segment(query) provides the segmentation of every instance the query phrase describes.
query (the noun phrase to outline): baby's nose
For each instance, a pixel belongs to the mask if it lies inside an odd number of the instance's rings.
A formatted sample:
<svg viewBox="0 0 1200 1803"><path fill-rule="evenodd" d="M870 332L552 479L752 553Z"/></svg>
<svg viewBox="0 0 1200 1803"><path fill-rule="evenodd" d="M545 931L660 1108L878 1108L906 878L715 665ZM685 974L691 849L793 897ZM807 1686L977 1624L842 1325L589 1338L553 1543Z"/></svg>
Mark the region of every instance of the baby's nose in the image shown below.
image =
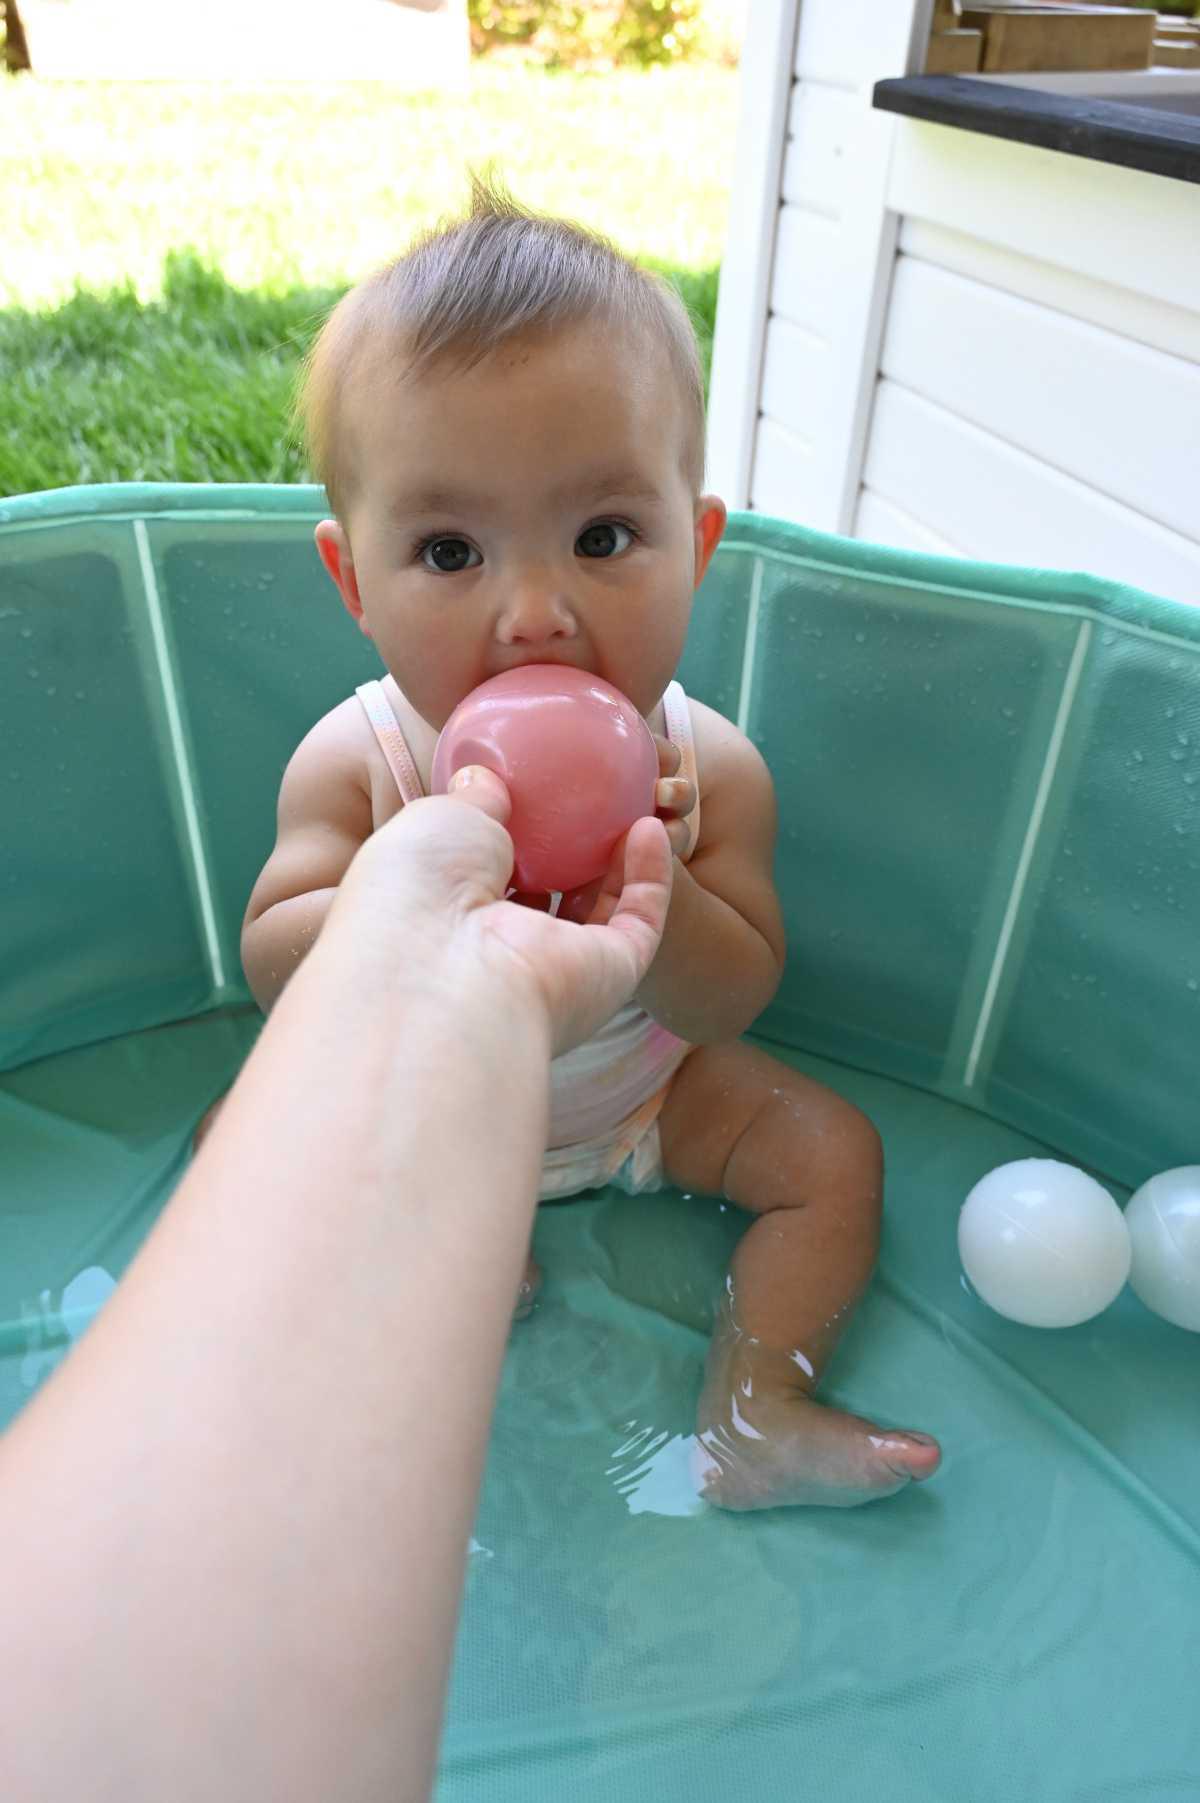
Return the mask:
<svg viewBox="0 0 1200 1803"><path fill-rule="evenodd" d="M569 595L553 583L528 583L516 588L504 606L498 625L497 636L503 644L538 644L552 640L577 636L577 626Z"/></svg>

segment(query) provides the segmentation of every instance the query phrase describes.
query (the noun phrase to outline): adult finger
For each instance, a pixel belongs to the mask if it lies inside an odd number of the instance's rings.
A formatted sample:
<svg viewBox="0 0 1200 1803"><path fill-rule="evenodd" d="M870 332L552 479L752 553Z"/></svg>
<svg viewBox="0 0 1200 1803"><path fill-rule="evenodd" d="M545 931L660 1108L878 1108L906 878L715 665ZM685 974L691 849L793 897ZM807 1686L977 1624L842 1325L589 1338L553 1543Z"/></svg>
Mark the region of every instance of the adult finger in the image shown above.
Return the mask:
<svg viewBox="0 0 1200 1803"><path fill-rule="evenodd" d="M673 874L673 857L668 834L662 822L648 816L635 823L626 840L624 882L614 910L603 932L617 936L626 955L631 958L636 969L635 984L641 982L658 951L669 908Z"/></svg>
<svg viewBox="0 0 1200 1803"><path fill-rule="evenodd" d="M506 824L512 813L511 795L501 778L484 766L468 765L459 770L450 781L448 792L450 796L477 808L502 825Z"/></svg>
<svg viewBox="0 0 1200 1803"><path fill-rule="evenodd" d="M513 844L501 821L509 816L510 804L505 786L490 771L472 769L470 777L454 795L430 796L408 803L362 845L340 887L376 891L389 907L408 906L435 912L448 925L453 914L502 898L509 885L513 864Z"/></svg>

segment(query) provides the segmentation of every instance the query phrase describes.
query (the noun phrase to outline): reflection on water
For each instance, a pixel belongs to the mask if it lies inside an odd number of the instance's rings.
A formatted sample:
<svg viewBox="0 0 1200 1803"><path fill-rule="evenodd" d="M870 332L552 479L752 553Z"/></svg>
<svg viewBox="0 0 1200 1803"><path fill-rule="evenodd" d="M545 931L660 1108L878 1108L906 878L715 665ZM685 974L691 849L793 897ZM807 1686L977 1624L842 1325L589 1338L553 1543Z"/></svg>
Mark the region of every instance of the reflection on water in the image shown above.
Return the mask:
<svg viewBox="0 0 1200 1803"><path fill-rule="evenodd" d="M116 1287L116 1280L104 1267L92 1266L78 1273L63 1289L58 1310L53 1307L51 1290L43 1290L35 1300L22 1300L19 1305L20 1327L24 1348L20 1366L20 1383L27 1392L37 1389L62 1360L71 1344L77 1341Z"/></svg>
<svg viewBox="0 0 1200 1803"><path fill-rule="evenodd" d="M697 1493L694 1471L695 1435L673 1434L631 1421L625 1424L626 1437L614 1452L606 1473L626 1502L630 1514L650 1513L661 1516L678 1517L699 1514L709 1507Z"/></svg>

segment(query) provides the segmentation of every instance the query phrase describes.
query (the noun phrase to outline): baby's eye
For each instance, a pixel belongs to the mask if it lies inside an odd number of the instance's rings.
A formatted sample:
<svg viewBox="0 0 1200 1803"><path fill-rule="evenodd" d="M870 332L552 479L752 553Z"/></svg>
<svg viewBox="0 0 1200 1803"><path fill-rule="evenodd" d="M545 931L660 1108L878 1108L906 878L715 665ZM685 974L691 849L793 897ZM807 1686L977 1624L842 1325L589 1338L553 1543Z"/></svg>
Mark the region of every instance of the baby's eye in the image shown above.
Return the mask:
<svg viewBox="0 0 1200 1803"><path fill-rule="evenodd" d="M473 557L476 563L483 563L480 555L465 539L451 536L442 536L425 541L418 549L421 562L426 568L442 573L455 573L473 565L469 562Z"/></svg>
<svg viewBox="0 0 1200 1803"><path fill-rule="evenodd" d="M576 550L588 558L605 558L627 548L633 541L634 535L631 529L615 521L603 521L591 525L580 534L576 542ZM623 535L625 543L620 543L615 535Z"/></svg>

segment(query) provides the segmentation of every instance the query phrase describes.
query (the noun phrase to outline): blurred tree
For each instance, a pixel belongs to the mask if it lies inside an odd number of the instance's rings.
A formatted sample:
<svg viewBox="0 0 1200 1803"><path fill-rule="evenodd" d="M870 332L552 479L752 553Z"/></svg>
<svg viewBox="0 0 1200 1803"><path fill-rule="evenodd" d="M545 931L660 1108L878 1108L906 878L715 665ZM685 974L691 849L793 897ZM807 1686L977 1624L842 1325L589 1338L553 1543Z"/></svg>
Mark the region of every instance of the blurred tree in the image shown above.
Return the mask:
<svg viewBox="0 0 1200 1803"><path fill-rule="evenodd" d="M27 42L18 7L17 0L0 0L0 12L3 16L5 25L4 52L4 68L11 73L31 71L31 64Z"/></svg>
<svg viewBox="0 0 1200 1803"><path fill-rule="evenodd" d="M622 66L647 66L701 58L729 59L705 15L703 0L468 0L472 48L476 56L496 51L515 51L550 68L601 69Z"/></svg>

